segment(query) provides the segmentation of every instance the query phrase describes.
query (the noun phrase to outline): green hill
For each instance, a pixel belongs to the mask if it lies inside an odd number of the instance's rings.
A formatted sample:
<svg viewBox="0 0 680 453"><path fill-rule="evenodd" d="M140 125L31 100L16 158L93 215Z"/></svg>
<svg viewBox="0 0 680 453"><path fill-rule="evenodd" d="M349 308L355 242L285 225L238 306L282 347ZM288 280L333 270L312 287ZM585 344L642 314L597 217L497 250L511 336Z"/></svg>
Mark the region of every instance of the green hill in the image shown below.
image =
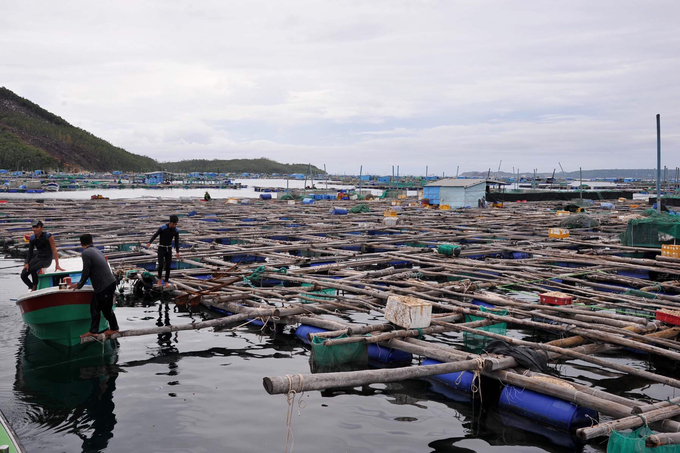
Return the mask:
<svg viewBox="0 0 680 453"><path fill-rule="evenodd" d="M324 171L314 166L310 166L307 164L282 164L266 158L259 158L257 159L206 160L201 159L197 160L186 160L178 162L167 162L159 164L166 170L172 172L184 173L195 172L246 173L284 174L301 173L306 174L311 167L311 174L323 174Z"/></svg>
<svg viewBox="0 0 680 453"><path fill-rule="evenodd" d="M137 155L115 146L82 129L73 126L62 118L47 111L36 104L15 94L7 88L0 87L0 168L11 170L28 170L97 171L102 172L118 170L129 172L143 172L163 169L175 172L202 172L287 174L294 173L307 173L310 168L308 164L282 164L269 159L195 160L160 163L149 157ZM315 174L324 173L318 168L311 165L311 172Z"/></svg>
<svg viewBox="0 0 680 453"><path fill-rule="evenodd" d="M82 129L73 126L63 119L5 88L0 86L0 168L15 170L49 169L103 171L117 170L130 171L148 171L158 169L159 165L154 159L130 153L103 140Z"/></svg>

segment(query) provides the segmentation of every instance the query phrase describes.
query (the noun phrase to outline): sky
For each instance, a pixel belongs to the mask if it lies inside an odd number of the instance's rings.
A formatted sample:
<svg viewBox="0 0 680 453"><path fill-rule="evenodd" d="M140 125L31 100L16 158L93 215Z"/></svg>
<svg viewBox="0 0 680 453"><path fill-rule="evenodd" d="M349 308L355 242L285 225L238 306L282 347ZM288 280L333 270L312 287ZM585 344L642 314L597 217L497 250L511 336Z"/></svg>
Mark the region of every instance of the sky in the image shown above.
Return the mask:
<svg viewBox="0 0 680 453"><path fill-rule="evenodd" d="M661 114L662 166L680 167L680 37L680 1L587 1L381 0L359 1L159 0L102 2L58 0L0 0L0 84L81 128L131 152L159 160L269 158L284 163L309 163L337 174L390 174L397 165L401 174L454 174L477 170L543 172L605 168L654 168L656 164L656 114Z"/></svg>

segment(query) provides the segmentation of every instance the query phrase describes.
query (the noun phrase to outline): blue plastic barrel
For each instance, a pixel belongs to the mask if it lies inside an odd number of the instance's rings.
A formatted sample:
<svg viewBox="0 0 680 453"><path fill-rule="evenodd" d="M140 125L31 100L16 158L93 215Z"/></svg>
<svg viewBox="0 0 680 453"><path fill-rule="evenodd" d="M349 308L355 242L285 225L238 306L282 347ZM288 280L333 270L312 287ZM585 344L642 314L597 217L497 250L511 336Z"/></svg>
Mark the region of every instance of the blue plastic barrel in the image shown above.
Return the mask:
<svg viewBox="0 0 680 453"><path fill-rule="evenodd" d="M474 379L474 373L467 371L456 372L430 376L429 379L437 381L457 390L472 393L472 386ZM440 364L444 362L431 359L426 359L422 363L423 366Z"/></svg>
<svg viewBox="0 0 680 453"><path fill-rule="evenodd" d="M371 360L383 363L389 363L412 362L412 354L396 349L384 347L374 343L371 343L368 348L368 358Z"/></svg>
<svg viewBox="0 0 680 453"><path fill-rule="evenodd" d="M330 209L329 213L332 215L347 215L348 212L346 208L334 207Z"/></svg>
<svg viewBox="0 0 680 453"><path fill-rule="evenodd" d="M303 204L311 204L315 202L316 201L312 198L304 198L302 201Z"/></svg>
<svg viewBox="0 0 680 453"><path fill-rule="evenodd" d="M327 330L320 328L302 324L295 330L295 335L306 344L311 344L307 336L310 333L314 333L327 332Z"/></svg>
<svg viewBox="0 0 680 453"><path fill-rule="evenodd" d="M593 421L598 419L598 412L578 406L570 402L554 397L541 394L530 390L508 385L502 391L499 402L499 408L569 431L591 425Z"/></svg>
<svg viewBox="0 0 680 453"><path fill-rule="evenodd" d="M264 200L268 200L272 199L272 197L271 193L261 193L260 195L260 199Z"/></svg>
<svg viewBox="0 0 680 453"><path fill-rule="evenodd" d="M478 306L492 309L496 308L495 305L479 300L475 299L474 299L470 302L474 305Z"/></svg>

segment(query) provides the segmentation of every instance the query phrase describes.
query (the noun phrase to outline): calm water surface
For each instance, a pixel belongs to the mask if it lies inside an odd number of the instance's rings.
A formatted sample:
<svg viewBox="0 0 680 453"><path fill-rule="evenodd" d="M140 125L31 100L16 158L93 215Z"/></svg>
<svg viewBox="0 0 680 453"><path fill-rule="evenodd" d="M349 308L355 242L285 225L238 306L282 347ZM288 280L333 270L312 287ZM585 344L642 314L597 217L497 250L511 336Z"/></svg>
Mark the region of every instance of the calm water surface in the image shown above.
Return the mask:
<svg viewBox="0 0 680 453"><path fill-rule="evenodd" d="M276 334L249 327L218 331L192 331L121 339L117 354L101 356L101 347L95 343L88 356L74 361L29 334L12 299L25 290L18 278L19 267L0 270L0 356L3 365L0 371L0 407L13 425L29 452L240 452L285 451L287 402L286 395L268 395L262 387L262 377L310 372L309 350L287 330ZM448 399L432 391L426 381L415 380L400 383L378 384L351 389L306 393L295 400L292 425L295 452L533 452L604 451L605 445L578 447L570 436L533 424L524 419L500 414L494 409ZM573 367L560 367L563 373L581 383L616 388L616 393L632 395L651 394L659 399L668 395L668 388L592 369L588 364L575 362ZM147 307L119 307L116 312L122 329L189 323L201 316L175 312L158 303ZM17 262L0 258L0 268ZM650 365L642 359L636 364L644 369ZM460 344L460 340L452 336L450 344ZM493 401L494 396L489 392L483 397Z"/></svg>
<svg viewBox="0 0 680 453"><path fill-rule="evenodd" d="M255 191L255 187L301 189L305 187L304 181L300 180L270 179L236 179L232 182L244 184L248 187L240 189L221 189L217 188L201 189L168 188L154 189L135 188L113 189L100 189L86 188L73 191L47 192L39 194L0 192L0 199L89 199L91 195L96 194L113 199L135 198L139 197L170 198L189 197L202 198L207 190L213 198L227 198L231 197L242 198L259 198L260 192ZM331 193L338 189L353 189L355 186L335 182L315 181L314 184L318 192L327 189ZM371 189L371 193L375 195L382 195L382 190ZM278 193L271 193L272 198L276 198ZM416 191L409 191L409 195L415 195Z"/></svg>

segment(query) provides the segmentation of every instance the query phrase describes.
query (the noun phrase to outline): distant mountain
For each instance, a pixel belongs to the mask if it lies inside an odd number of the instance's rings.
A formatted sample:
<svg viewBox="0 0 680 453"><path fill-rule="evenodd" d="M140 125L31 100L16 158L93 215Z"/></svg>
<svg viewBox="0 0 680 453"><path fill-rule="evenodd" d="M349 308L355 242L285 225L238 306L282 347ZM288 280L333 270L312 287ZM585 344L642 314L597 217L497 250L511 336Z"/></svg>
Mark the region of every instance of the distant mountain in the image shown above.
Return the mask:
<svg viewBox="0 0 680 453"><path fill-rule="evenodd" d="M13 170L54 169L80 169L94 171L105 171L115 169L127 171L144 171L158 169L158 163L151 158L130 153L103 140L82 129L72 126L68 122L5 88L0 86L0 168Z"/></svg>
<svg viewBox="0 0 680 453"><path fill-rule="evenodd" d="M118 170L129 172L143 172L164 169L175 172L215 172L283 174L312 172L314 174L324 173L319 168L305 164L283 164L267 159L199 160L159 163L151 158L131 153L70 124L60 117L51 113L30 101L21 97L4 87L0 87L0 169L17 170L28 170L97 171L102 172Z"/></svg>
<svg viewBox="0 0 680 453"><path fill-rule="evenodd" d="M315 175L325 173L320 168L306 164L282 164L266 158L259 158L257 159L208 160L186 160L178 162L170 162L160 163L161 167L167 171L180 173L199 172L242 173L288 174L299 173L305 174L310 173Z"/></svg>
<svg viewBox="0 0 680 453"><path fill-rule="evenodd" d="M656 178L656 169L597 169L593 170L582 170L582 176L585 179L600 178L639 178L645 180L651 180ZM492 178L496 177L505 178L516 176L509 172L479 171L463 172L461 176L486 178L488 174ZM572 178L576 179L580 176L579 171L566 172L556 171L555 178ZM667 178L674 179L675 175L675 168L669 169L666 174ZM541 172L536 175L543 178L548 177L552 177L553 172ZM533 176L533 172L529 173L525 172L520 172L520 176ZM664 171L662 169L662 179L664 175Z"/></svg>

